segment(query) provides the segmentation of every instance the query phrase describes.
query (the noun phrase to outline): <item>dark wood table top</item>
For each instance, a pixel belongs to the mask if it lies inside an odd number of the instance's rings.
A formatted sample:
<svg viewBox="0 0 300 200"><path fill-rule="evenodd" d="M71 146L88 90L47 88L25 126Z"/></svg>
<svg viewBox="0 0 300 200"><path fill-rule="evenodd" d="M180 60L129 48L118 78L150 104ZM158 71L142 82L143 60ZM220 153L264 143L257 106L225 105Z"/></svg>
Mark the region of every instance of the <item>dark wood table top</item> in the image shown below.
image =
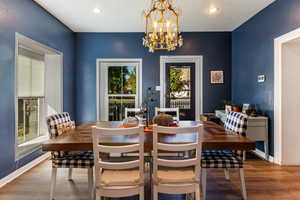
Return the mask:
<svg viewBox="0 0 300 200"><path fill-rule="evenodd" d="M42 147L43 151L84 151L93 150L91 133L92 131L92 126L107 127L116 128L121 126L121 122L89 122L75 128L75 130L63 134L59 136L54 139L50 139L45 142ZM245 137L234 134L225 130L223 127L212 122L200 122L204 125L201 128L203 150L255 150L255 143L251 141ZM172 144L188 143L196 141L196 136L195 132L190 134L186 134L166 135L160 134L159 141L166 143L174 143ZM111 145L118 145L122 144L125 145L135 143L138 141L137 137L112 136L108 137L102 138L102 144ZM145 132L145 151L149 153L152 149L152 132ZM191 126L196 125L198 122L192 121L183 121L179 122L180 127Z"/></svg>

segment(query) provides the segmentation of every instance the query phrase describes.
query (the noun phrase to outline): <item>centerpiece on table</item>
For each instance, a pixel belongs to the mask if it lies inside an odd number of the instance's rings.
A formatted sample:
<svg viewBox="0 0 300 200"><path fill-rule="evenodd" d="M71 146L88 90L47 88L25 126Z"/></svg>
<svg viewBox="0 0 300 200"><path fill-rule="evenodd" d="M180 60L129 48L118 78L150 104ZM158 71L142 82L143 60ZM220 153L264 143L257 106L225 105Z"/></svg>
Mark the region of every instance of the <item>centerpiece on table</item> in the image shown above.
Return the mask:
<svg viewBox="0 0 300 200"><path fill-rule="evenodd" d="M140 109L145 119L145 126L148 127L150 123L150 113L152 106L153 108L152 104L157 101L156 100L155 95L156 95L156 91L154 87L149 87L147 90L145 95L143 99L143 103L141 105L141 109Z"/></svg>

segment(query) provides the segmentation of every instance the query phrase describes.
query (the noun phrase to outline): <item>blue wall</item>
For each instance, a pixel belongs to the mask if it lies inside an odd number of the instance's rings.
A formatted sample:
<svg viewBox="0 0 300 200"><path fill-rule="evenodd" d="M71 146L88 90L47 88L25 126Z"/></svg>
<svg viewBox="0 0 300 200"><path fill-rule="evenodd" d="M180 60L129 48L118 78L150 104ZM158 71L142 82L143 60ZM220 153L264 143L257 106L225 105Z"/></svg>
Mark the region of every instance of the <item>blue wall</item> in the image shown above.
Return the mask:
<svg viewBox="0 0 300 200"><path fill-rule="evenodd" d="M64 109L73 115L75 114L74 89L75 78L74 53L75 44L74 39L74 33L71 31L31 0L0 0L0 89L1 93L0 98L0 157L0 179L33 159L42 153L40 152L35 152L19 161L15 162L15 110L14 108L15 96L14 92L15 88L14 78L15 68L15 32L18 32L48 46L63 52L64 56Z"/></svg>
<svg viewBox="0 0 300 200"><path fill-rule="evenodd" d="M76 33L76 61L77 65L76 72L76 119L78 124L88 121L96 121L96 58L143 58L143 91L148 87L159 85L160 55L203 55L204 69L204 112L213 112L215 108L222 104L221 100L227 99L231 99L231 33L226 32L214 33L210 32L204 33L198 33L183 33L184 41L184 46L173 52L160 51L153 53L149 53L147 49L142 44L143 33ZM225 84L221 85L210 85L209 70L220 69L225 71Z"/></svg>
<svg viewBox="0 0 300 200"><path fill-rule="evenodd" d="M273 156L274 148L274 135L273 131L274 123L273 119L274 89L274 39L282 35L300 27L300 0L278 0L266 8L237 29L232 34L232 101L239 104L246 103L255 104L257 108L265 112L270 118L270 131L269 135L270 141L270 151ZM265 83L261 84L257 83L257 76L261 74L265 74L267 79Z"/></svg>

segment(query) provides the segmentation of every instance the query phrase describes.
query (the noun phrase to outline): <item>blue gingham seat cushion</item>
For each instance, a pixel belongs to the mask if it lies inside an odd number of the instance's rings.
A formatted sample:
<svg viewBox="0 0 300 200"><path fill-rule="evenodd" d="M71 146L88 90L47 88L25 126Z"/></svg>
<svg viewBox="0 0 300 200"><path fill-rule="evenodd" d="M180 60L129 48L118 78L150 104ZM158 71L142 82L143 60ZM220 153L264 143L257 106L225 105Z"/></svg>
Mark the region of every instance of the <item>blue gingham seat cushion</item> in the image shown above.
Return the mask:
<svg viewBox="0 0 300 200"><path fill-rule="evenodd" d="M62 156L52 156L52 167L55 168L90 168L94 166L94 163L93 152L88 151L86 152L67 152Z"/></svg>
<svg viewBox="0 0 300 200"><path fill-rule="evenodd" d="M243 168L243 161L242 157L238 156L233 152L227 151L204 151L202 152L201 167L204 168Z"/></svg>

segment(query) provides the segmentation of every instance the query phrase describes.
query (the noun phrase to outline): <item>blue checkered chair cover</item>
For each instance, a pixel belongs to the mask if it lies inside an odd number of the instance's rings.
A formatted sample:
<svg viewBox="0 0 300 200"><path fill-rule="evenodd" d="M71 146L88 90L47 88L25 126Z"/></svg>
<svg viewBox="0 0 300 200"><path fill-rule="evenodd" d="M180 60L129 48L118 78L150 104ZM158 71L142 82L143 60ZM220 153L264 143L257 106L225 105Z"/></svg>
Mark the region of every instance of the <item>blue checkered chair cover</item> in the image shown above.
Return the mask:
<svg viewBox="0 0 300 200"><path fill-rule="evenodd" d="M203 151L202 154L202 160L201 162L202 168L243 168L243 163L242 152L240 151ZM241 135L246 136L247 124L247 117L245 114L237 112L229 112L226 118L225 124L224 126L226 130L233 134L237 134Z"/></svg>
<svg viewBox="0 0 300 200"><path fill-rule="evenodd" d="M56 152L51 152L52 166L52 167L57 168L90 168L94 166L93 152L74 152L54 151ZM49 133L50 134L50 138L54 138L60 135L61 133L58 127L63 124L65 123L72 122L69 113L65 112L63 113L57 114L50 116L46 119L47 124Z"/></svg>
<svg viewBox="0 0 300 200"><path fill-rule="evenodd" d="M62 124L67 122L71 122L71 119L69 113L65 112L64 113L56 114L50 116L46 119L49 133L50 134L50 138L54 138L60 135L59 131L58 130L58 126Z"/></svg>
<svg viewBox="0 0 300 200"><path fill-rule="evenodd" d="M244 114L239 112L231 112L227 115L224 126L227 131L230 131L237 134L244 136L246 136L247 124L247 115Z"/></svg>

